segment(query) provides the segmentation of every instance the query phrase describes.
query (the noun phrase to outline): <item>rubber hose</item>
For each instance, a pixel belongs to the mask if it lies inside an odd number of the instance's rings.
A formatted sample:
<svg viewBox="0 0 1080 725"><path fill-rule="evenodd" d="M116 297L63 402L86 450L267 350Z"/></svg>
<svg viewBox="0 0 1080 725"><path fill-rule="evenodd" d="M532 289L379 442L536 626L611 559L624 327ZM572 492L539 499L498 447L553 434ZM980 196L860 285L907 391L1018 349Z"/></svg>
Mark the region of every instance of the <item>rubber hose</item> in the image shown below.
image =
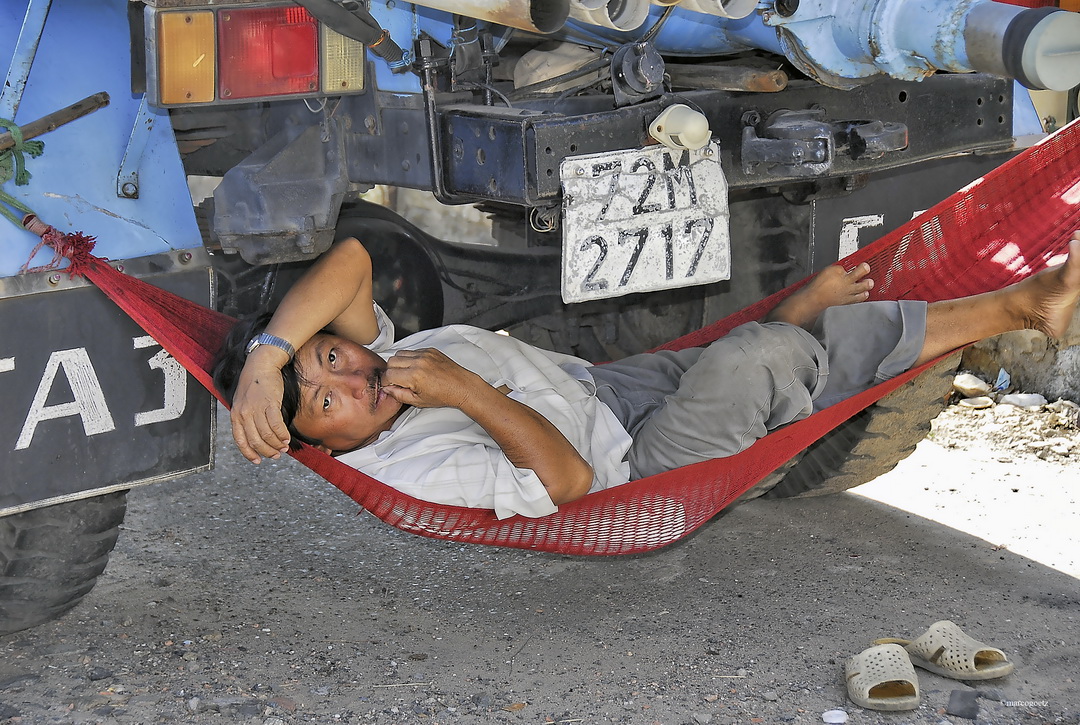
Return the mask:
<svg viewBox="0 0 1080 725"><path fill-rule="evenodd" d="M297 4L305 8L310 14L329 27L340 34L358 41L367 45L374 43L380 36L382 29L378 24L369 21L347 10L331 0L294 0Z"/></svg>
<svg viewBox="0 0 1080 725"><path fill-rule="evenodd" d="M391 64L400 62L403 58L403 51L365 8L361 7L354 11L347 10L332 0L293 0L303 7L313 16L336 32L365 44L373 53Z"/></svg>

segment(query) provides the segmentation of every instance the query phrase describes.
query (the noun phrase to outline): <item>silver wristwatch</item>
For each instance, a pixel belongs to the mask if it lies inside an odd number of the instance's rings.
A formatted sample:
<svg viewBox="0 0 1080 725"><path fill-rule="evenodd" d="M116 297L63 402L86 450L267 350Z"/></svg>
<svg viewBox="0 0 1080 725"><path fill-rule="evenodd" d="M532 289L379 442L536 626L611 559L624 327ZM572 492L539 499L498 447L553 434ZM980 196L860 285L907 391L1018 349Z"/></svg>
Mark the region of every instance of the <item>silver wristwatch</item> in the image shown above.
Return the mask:
<svg viewBox="0 0 1080 725"><path fill-rule="evenodd" d="M276 347L286 352L291 362L295 354L295 349L289 342L279 337L264 332L251 339L246 348L246 354L250 355L257 348L262 345L268 345Z"/></svg>

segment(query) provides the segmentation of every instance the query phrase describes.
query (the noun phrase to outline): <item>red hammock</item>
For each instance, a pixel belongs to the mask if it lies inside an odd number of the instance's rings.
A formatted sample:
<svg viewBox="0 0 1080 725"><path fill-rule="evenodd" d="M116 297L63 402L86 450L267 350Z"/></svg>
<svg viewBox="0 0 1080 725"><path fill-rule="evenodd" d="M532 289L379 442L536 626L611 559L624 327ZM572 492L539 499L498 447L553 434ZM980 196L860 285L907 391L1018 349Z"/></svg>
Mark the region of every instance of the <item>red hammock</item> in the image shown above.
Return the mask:
<svg viewBox="0 0 1080 725"><path fill-rule="evenodd" d="M498 521L490 511L429 503L409 497L308 446L293 455L384 522L406 531L435 538L580 555L629 554L653 550L689 534L775 469L847 419L920 374L932 362L769 435L738 455L699 463L589 495L542 519L519 517ZM948 299L1000 288L1042 269L1066 248L1069 234L1080 227L1080 122L1075 122L893 232L844 260L847 267L868 260L876 280L873 299ZM216 350L235 320L122 274L94 256L73 263L72 274L85 274L211 391L213 387L208 372ZM740 312L664 346L670 350L705 344L744 322L758 319L805 280Z"/></svg>

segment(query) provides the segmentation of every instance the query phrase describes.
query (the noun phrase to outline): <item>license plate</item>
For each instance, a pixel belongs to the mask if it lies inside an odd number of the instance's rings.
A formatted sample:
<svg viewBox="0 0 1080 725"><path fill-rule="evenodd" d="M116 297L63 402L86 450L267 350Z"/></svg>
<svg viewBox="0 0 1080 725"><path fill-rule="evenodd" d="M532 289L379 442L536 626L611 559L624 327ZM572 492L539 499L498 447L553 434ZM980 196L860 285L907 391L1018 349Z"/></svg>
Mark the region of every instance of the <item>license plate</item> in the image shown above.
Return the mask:
<svg viewBox="0 0 1080 725"><path fill-rule="evenodd" d="M730 245L727 185L721 166L718 146L714 143L696 151L674 151L662 146L566 158L559 167L563 192L563 254L562 299L570 303L708 283L730 279Z"/></svg>
<svg viewBox="0 0 1080 725"><path fill-rule="evenodd" d="M94 286L62 280L52 292L45 281L49 271L0 280L0 411L0 516L20 511L42 501L63 501L207 469L212 461L215 408L209 394L127 316ZM206 267L194 264L178 272L174 255L163 254L125 261L126 272L204 305L212 302L210 273Z"/></svg>

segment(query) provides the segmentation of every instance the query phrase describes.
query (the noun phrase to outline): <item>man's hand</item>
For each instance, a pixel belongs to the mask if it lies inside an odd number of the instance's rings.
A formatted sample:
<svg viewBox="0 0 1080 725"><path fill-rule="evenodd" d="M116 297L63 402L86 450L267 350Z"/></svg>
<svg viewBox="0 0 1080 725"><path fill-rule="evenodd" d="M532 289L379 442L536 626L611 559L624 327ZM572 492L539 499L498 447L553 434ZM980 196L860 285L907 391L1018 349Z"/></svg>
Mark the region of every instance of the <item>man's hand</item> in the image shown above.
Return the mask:
<svg viewBox="0 0 1080 725"><path fill-rule="evenodd" d="M466 405L480 387L491 388L481 377L463 368L440 351L430 348L400 351L388 360L388 366L382 380L385 391L400 402L420 408L448 407L461 408Z"/></svg>
<svg viewBox="0 0 1080 725"><path fill-rule="evenodd" d="M280 413L283 391L283 384L280 367L286 357L285 351L269 346L262 346L251 353L241 373L234 396L231 417L233 437L242 455L254 464L261 463L261 456L277 459L288 450L290 435Z"/></svg>
<svg viewBox="0 0 1080 725"><path fill-rule="evenodd" d="M487 432L514 466L534 470L555 505L575 500L588 492L593 480L593 469L554 425L534 409L508 397L506 387L494 388L481 377L463 368L440 351L433 348L398 352L389 361L383 377L384 390L400 402L419 407L453 407L470 417Z"/></svg>

